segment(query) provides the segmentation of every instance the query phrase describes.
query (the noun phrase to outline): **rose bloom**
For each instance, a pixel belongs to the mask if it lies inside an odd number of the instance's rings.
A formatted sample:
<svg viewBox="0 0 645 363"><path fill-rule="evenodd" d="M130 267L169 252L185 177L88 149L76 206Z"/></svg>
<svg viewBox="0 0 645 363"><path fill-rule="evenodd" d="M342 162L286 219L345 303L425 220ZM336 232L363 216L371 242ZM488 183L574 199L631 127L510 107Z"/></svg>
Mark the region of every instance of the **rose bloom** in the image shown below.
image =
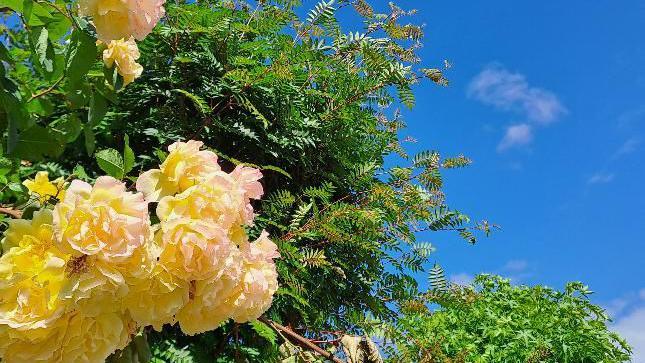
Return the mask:
<svg viewBox="0 0 645 363"><path fill-rule="evenodd" d="M128 294L123 298L122 303L125 310L129 311L130 315L139 326L145 326L152 325L155 330L160 331L164 324L171 324L175 323L175 316L182 307L188 302L189 294L189 283L172 275L164 268L161 265L157 264L150 276L146 278L130 280L128 284L129 288Z"/></svg>
<svg viewBox="0 0 645 363"><path fill-rule="evenodd" d="M245 191L241 189L235 179L229 174L219 171L209 175L199 184L189 188L183 192L173 196L168 196L161 199L157 207L156 214L162 222L179 218L187 218L204 221L215 224L225 231L238 226L252 223L254 217L253 210L245 196Z"/></svg>
<svg viewBox="0 0 645 363"><path fill-rule="evenodd" d="M48 208L43 210L34 212L32 220L18 219L13 219L6 221L9 226L4 233L5 237L2 240L2 249L5 253L14 247L19 247L38 246L43 249L47 249L54 245L54 232L52 212Z"/></svg>
<svg viewBox="0 0 645 363"><path fill-rule="evenodd" d="M4 362L9 363L40 362L62 362L64 361L57 351L62 345L66 329L66 320L61 318L57 320L45 328L30 329L26 331L17 330L0 324L0 359Z"/></svg>
<svg viewBox="0 0 645 363"><path fill-rule="evenodd" d="M189 299L188 303L181 309L177 315L177 319L183 332L189 335L193 335L216 329L220 325L229 320L235 307L232 303L235 297L235 291L236 281L239 277L240 269L233 267L224 274L209 280L195 281L191 283Z"/></svg>
<svg viewBox="0 0 645 363"><path fill-rule="evenodd" d="M103 314L96 317L88 317L80 313L70 313L67 318L64 335L60 345L55 353L56 362L104 362L108 356L117 350L125 348L129 342L136 329L136 325L132 320L125 316L120 314L114 313Z"/></svg>
<svg viewBox="0 0 645 363"><path fill-rule="evenodd" d="M141 193L126 192L125 184L111 177L103 176L97 179L94 186L79 180L74 180L69 187L65 199L55 206L54 213L54 224L61 248L65 252L71 254L75 257L92 256L107 262L113 262L124 261L133 254L135 250L144 244L152 236L147 204Z"/></svg>
<svg viewBox="0 0 645 363"><path fill-rule="evenodd" d="M103 52L103 60L107 68L111 68L116 64L117 71L123 78L123 85L125 86L132 82L142 74L143 68L140 64L136 62L139 59L140 55L137 45L132 37L128 41L123 40L125 39L113 40L108 43L107 48Z"/></svg>
<svg viewBox="0 0 645 363"><path fill-rule="evenodd" d="M51 212L47 210L35 212L33 221L15 220L10 222L4 246L7 246L7 239L11 240L12 249L4 249L5 254L0 259L0 359L4 362L23 362L53 360L53 349L59 344L61 336L56 331L59 322L67 307L64 302L58 300L58 294L64 284L66 257L55 248L52 239L53 233Z"/></svg>
<svg viewBox="0 0 645 363"><path fill-rule="evenodd" d="M176 142L169 146L169 154L161 165L159 169L152 169L142 174L138 179L136 185L138 191L143 192L147 200L152 202L157 201L162 197L169 196L182 192L191 187L201 182L205 177L213 172L220 171L216 154L207 150L199 150L203 147L203 142L191 140L187 142Z"/></svg>
<svg viewBox="0 0 645 363"><path fill-rule="evenodd" d="M115 40L123 38L127 39L132 36L138 40L143 40L152 30L160 19L165 13L165 9L163 8L164 0L79 0L79 14L82 16L91 16L93 20L99 39L106 41Z"/></svg>
<svg viewBox="0 0 645 363"><path fill-rule="evenodd" d="M206 221L184 218L180 218L161 222L161 228L156 234L155 240L161 251L157 262L165 267L172 274L187 281L208 279L220 273L226 266L228 260L238 252L236 248L228 237L226 231L213 224Z"/></svg>
<svg viewBox="0 0 645 363"><path fill-rule="evenodd" d="M65 307L57 297L64 283L65 277L66 256L61 253L48 241L39 241L40 235L25 235L22 240L21 246L12 248L0 258L0 325L6 325L13 329L24 330L47 327L64 312ZM47 244L50 248L46 248Z"/></svg>
<svg viewBox="0 0 645 363"><path fill-rule="evenodd" d="M267 232L263 231L258 239L253 243L242 244L241 249L243 260L242 275L236 287L236 298L232 303L235 307L231 314L231 318L240 323L247 322L259 318L271 305L273 296L278 287L277 272L273 259L280 257L276 246L273 242L269 240Z"/></svg>
<svg viewBox="0 0 645 363"><path fill-rule="evenodd" d="M34 180L30 180L30 179L23 181L23 185L28 189L30 194L37 196L40 203L42 205L51 200L56 199L60 200L64 198L65 194L64 186L65 182L61 177L51 182L46 171L41 171L36 174Z"/></svg>
<svg viewBox="0 0 645 363"><path fill-rule="evenodd" d="M96 257L84 255L70 259L66 266L66 276L65 283L59 294L59 298L67 303L71 309L78 310L89 316L96 316L107 313L119 312L125 312L126 308L123 304L124 299L133 292L133 286L151 278L155 264L153 255L145 246L139 248L126 260L115 262L107 262Z"/></svg>

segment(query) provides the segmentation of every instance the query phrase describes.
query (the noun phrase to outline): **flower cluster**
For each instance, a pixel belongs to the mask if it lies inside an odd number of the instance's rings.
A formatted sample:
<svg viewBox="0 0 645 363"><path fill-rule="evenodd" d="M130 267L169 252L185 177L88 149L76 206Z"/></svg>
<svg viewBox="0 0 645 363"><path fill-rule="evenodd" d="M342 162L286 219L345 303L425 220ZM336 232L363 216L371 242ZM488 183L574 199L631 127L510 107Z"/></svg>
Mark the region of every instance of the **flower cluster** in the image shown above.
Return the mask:
<svg viewBox="0 0 645 363"><path fill-rule="evenodd" d="M116 70L123 78L124 87L142 74L143 67L136 62L139 57L139 51L135 39L141 41L148 35L165 14L164 4L166 0L79 0L79 15L91 17L97 33L99 44L105 43L106 48L103 52L103 59L107 68L111 68L116 64Z"/></svg>
<svg viewBox="0 0 645 363"><path fill-rule="evenodd" d="M4 362L45 361L60 362L74 361L101 362L111 353L126 346L139 329L150 325L159 330L165 324L178 323L185 333L194 334L214 329L229 319L245 322L258 318L270 305L278 283L273 259L279 257L276 246L264 231L255 242L250 242L244 227L252 224L254 217L251 200L260 198L263 192L258 170L241 166L229 173L222 171L213 152L201 150L201 141L176 142L169 149L170 153L160 168L147 171L140 176L136 184L137 191L129 191L123 182L107 176L98 177L93 185L79 180L72 181L64 191L65 181L49 182L48 175L38 174L35 181L25 183L35 197L58 195L56 205L34 213L32 218L12 220L2 242L3 255L0 259L0 359ZM152 225L148 210L150 202L158 202L156 213L159 224Z"/></svg>

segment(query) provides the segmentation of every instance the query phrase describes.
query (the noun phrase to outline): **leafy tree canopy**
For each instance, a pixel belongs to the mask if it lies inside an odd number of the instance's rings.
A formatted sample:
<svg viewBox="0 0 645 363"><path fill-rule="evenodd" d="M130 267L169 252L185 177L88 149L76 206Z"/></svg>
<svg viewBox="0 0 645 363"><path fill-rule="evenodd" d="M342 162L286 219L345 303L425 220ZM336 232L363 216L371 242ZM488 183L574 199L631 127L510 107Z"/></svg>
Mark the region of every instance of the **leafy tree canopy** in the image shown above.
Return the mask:
<svg viewBox="0 0 645 363"><path fill-rule="evenodd" d="M626 342L607 329L608 318L603 309L591 303L588 297L592 292L581 283L568 283L563 292L542 286L513 286L509 280L497 276L479 275L471 286L438 287L424 294L425 302L438 304L438 308L430 313L425 305L407 308L403 318L398 321L406 332L407 342L399 347L406 361L425 362L623 362L629 360L631 351Z"/></svg>

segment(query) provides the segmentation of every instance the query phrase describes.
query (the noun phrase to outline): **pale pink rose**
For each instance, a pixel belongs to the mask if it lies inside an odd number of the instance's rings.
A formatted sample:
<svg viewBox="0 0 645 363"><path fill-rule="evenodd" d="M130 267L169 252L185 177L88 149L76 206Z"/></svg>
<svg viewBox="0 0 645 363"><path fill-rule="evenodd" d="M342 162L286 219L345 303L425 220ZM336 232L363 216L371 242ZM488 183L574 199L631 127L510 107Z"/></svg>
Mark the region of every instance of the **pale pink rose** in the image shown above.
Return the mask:
<svg viewBox="0 0 645 363"><path fill-rule="evenodd" d="M103 61L107 68L111 68L116 64L117 71L122 77L124 86L132 82L142 74L143 67L135 61L140 57L140 54L136 43L131 36L130 39L126 41L122 39L110 41L103 53Z"/></svg>
<svg viewBox="0 0 645 363"><path fill-rule="evenodd" d="M169 146L169 153L159 169L152 169L143 173L138 179L136 185L138 191L144 193L146 199L152 202L156 201L165 196L170 196L184 191L191 187L200 183L210 174L221 170L217 162L217 157L215 153L207 150L200 150L203 146L203 142L191 140L186 142L176 142Z"/></svg>
<svg viewBox="0 0 645 363"><path fill-rule="evenodd" d="M241 250L243 259L242 276L236 288L236 298L232 303L235 307L231 315L234 320L241 323L250 321L259 318L271 305L273 296L278 287L277 274L276 268L273 259L280 256L278 252L277 247L268 237L268 233L263 231L260 237L253 243L248 243L241 246Z"/></svg>
<svg viewBox="0 0 645 363"><path fill-rule="evenodd" d="M262 185L259 181L262 177L262 173L257 169L241 165L239 165L231 172L231 176L236 179L240 186L245 192L246 198L253 199L260 199L264 193Z"/></svg>
<svg viewBox="0 0 645 363"><path fill-rule="evenodd" d="M132 36L138 40L143 40L152 30L158 22L165 14L165 9L163 8L164 0L80 0L79 5L79 14L83 16L88 16L92 17L99 39L105 41L115 40L124 38L127 39Z"/></svg>
<svg viewBox="0 0 645 363"><path fill-rule="evenodd" d="M226 231L213 224L206 221L183 218L162 222L160 230L156 233L156 241L162 250L157 261L172 274L187 281L208 279L222 273L234 254L238 252L228 237Z"/></svg>
<svg viewBox="0 0 645 363"><path fill-rule="evenodd" d="M60 249L77 257L83 255L94 256L105 261L123 261L128 258L151 237L151 228L148 212L148 206L141 193L127 192L125 184L109 176L102 176L97 179L93 187L87 183L76 179L71 183L64 200L57 204L54 210L54 228L59 241Z"/></svg>

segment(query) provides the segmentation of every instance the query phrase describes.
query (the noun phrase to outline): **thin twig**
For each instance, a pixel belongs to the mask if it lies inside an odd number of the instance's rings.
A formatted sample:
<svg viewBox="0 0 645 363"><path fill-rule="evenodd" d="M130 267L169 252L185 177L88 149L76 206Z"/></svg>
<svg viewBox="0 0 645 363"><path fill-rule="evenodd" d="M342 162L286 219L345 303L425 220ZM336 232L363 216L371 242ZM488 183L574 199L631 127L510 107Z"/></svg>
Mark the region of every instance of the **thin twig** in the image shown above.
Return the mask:
<svg viewBox="0 0 645 363"><path fill-rule="evenodd" d="M64 16L73 23L74 22L72 18L66 11L62 10L59 6L54 3L47 1L36 0L36 3L41 4L47 5L52 7Z"/></svg>
<svg viewBox="0 0 645 363"><path fill-rule="evenodd" d="M43 96L51 92L61 83L64 78L64 74L53 84L48 88L37 93L32 95L28 100L27 102L31 102L33 100Z"/></svg>

